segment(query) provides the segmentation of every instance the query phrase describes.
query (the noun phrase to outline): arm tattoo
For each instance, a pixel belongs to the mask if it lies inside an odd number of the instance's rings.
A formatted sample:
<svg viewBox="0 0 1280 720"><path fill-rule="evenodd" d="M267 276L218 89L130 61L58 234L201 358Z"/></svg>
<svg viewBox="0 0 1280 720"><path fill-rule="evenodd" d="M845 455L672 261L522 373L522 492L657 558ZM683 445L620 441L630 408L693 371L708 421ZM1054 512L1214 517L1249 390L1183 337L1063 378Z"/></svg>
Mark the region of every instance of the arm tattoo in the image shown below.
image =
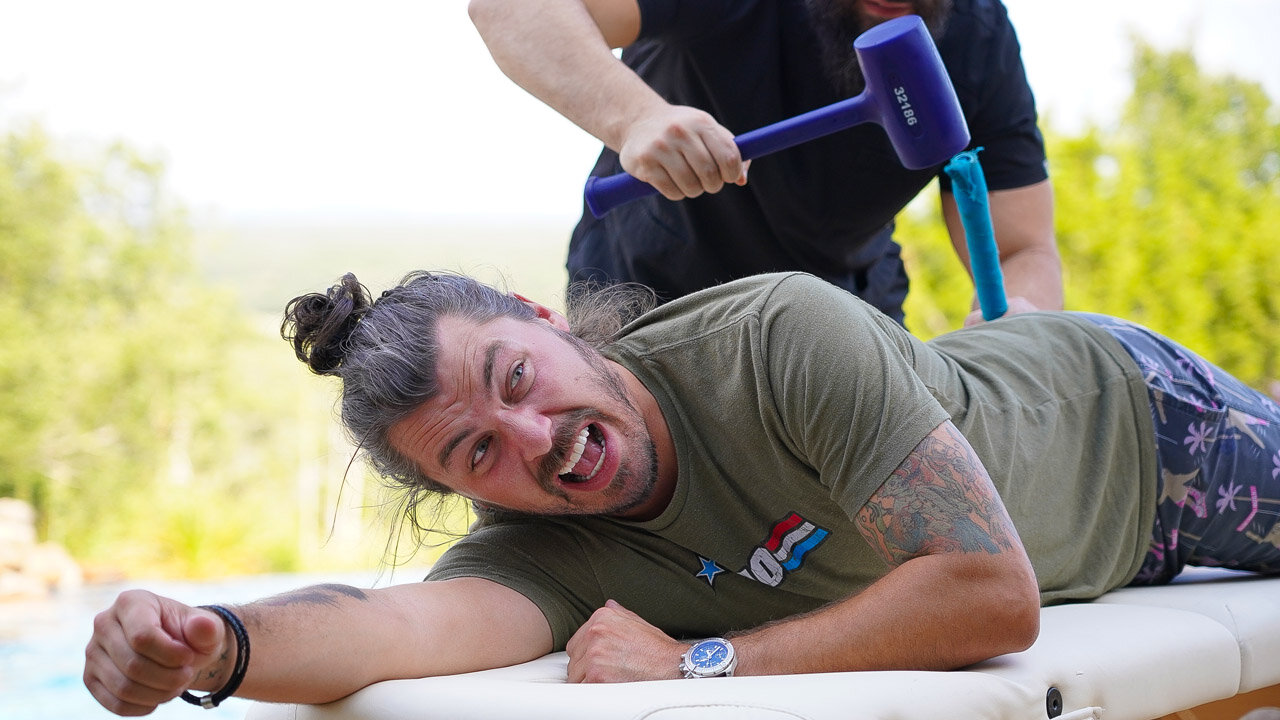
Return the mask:
<svg viewBox="0 0 1280 720"><path fill-rule="evenodd" d="M312 605L323 605L334 607L339 605L340 595L359 601L365 601L369 598L366 593L358 588L346 585L336 584L322 584L284 593L259 601L255 604L274 606L282 606L303 604Z"/></svg>
<svg viewBox="0 0 1280 720"><path fill-rule="evenodd" d="M946 422L921 441L860 510L855 518L859 529L871 545L892 568L914 557L951 552L979 552L996 554L1021 547L1016 531L986 471L968 443L950 422Z"/></svg>

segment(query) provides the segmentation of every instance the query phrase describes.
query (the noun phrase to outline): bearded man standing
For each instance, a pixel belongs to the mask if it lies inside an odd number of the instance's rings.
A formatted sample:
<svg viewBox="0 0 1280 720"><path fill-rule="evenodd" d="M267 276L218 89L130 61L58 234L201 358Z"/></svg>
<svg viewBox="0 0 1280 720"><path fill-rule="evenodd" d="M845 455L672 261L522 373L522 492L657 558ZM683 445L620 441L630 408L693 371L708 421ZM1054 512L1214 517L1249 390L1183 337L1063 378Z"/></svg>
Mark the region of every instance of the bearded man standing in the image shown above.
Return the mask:
<svg viewBox="0 0 1280 720"><path fill-rule="evenodd" d="M954 86L987 177L994 228L1012 311L1062 309L1061 270L1053 232L1052 196L1043 143L1015 32L999 0L525 0L471 0L469 12L500 68L519 85L605 143L593 175L627 171L661 191L596 219L586 209L572 236L567 264L571 281L635 281L653 288L664 301L733 279L768 271L803 270L847 289L902 323L908 280L893 233L895 216L937 176L941 183L941 208L961 262L969 265L963 230L948 181L939 167L913 171L902 167L880 126L865 124L768 156L747 167L732 137L855 95L864 84L851 41L863 31L885 20L913 13L921 16L933 35Z"/></svg>

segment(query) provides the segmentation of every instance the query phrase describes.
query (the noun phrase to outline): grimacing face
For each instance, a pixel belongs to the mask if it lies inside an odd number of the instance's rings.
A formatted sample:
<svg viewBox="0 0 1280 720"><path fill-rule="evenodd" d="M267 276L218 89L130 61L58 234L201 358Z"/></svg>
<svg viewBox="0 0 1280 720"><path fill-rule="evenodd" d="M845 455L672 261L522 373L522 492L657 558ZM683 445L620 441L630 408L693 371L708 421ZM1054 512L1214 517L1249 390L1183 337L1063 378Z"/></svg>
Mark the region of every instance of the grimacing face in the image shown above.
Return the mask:
<svg viewBox="0 0 1280 720"><path fill-rule="evenodd" d="M602 356L542 318L534 321L501 318L480 324L450 316L440 318L438 330L441 352L437 369L441 391L393 427L389 437L395 449L416 463L423 473L459 494L482 504L537 515L630 515L652 499L657 473L656 453L644 419L628 395L618 374Z"/></svg>

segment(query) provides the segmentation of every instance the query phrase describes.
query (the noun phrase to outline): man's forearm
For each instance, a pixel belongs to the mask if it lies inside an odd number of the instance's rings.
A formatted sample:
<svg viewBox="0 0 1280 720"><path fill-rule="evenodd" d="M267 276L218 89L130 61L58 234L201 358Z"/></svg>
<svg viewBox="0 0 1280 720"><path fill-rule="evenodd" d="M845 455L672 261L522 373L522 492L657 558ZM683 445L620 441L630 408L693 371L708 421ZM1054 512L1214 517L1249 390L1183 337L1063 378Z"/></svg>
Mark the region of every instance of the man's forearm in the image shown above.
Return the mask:
<svg viewBox="0 0 1280 720"><path fill-rule="evenodd" d="M1011 298L1023 297L1037 310L1063 310L1062 270L1054 230L1053 190L1051 181L1046 180L1027 187L991 192L989 196L993 223L1007 295Z"/></svg>
<svg viewBox="0 0 1280 720"><path fill-rule="evenodd" d="M602 28L580 0L472 0L468 11L497 65L511 80L614 150L620 150L626 126L649 109L666 105L663 99L612 54L612 46L631 43L638 28L638 18L631 22L611 16L598 19L609 27Z"/></svg>
<svg viewBox="0 0 1280 720"><path fill-rule="evenodd" d="M1039 592L1034 572L1011 521L982 463L961 433L948 420L923 439L857 513L855 520L860 532L892 570L863 591L810 614L769 626L743 636L742 673L811 672L900 669L950 669L1030 646L1039 631Z"/></svg>
<svg viewBox="0 0 1280 720"><path fill-rule="evenodd" d="M1036 246L1023 249L1001 258L1001 269L1004 280L1005 292L1008 297L1023 297L1039 310L1062 310L1064 306L1061 260L1055 247Z"/></svg>
<svg viewBox="0 0 1280 720"><path fill-rule="evenodd" d="M233 608L248 630L252 653L248 672L237 695L271 701L318 703L333 701L381 680L467 672L531 659L550 650L550 633L538 610L520 595L486 580L466 579L444 583L410 583L370 591L343 585L317 585ZM205 682L200 689L216 690L215 685Z"/></svg>
<svg viewBox="0 0 1280 720"><path fill-rule="evenodd" d="M950 670L1001 654L1023 650L1033 642L1038 630L1038 603L1028 601L1023 590L1014 590L1012 598L1001 588L1026 588L1025 577L1008 583L1007 573L1022 574L1015 566L1007 566L987 556L929 556L912 559L859 594L806 615L784 620L733 638L739 654L738 675L865 670Z"/></svg>
<svg viewBox="0 0 1280 720"><path fill-rule="evenodd" d="M988 198L992 226L999 253L1005 293L1010 300L1010 312L1033 310L1062 310L1064 305L1061 263L1054 234L1053 191L1051 182L1046 180L1026 187L990 192ZM944 219L959 258L972 273L965 231L954 196L951 192L941 192L941 202ZM1032 307L1013 305L1019 297ZM977 309L976 297L972 308Z"/></svg>

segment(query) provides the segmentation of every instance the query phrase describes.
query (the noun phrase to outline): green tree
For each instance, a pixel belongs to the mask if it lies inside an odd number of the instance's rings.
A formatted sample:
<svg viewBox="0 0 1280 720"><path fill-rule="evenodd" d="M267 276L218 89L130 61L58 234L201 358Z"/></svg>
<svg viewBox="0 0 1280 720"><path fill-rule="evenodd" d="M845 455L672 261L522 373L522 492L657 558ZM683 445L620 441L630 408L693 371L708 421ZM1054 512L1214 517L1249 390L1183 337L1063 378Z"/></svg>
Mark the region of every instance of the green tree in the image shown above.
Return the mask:
<svg viewBox="0 0 1280 720"><path fill-rule="evenodd" d="M327 407L279 339L259 330L231 293L205 284L192 261L192 236L180 207L165 192L162 169L123 146L111 147L90 162L72 162L58 156L50 140L36 127L0 136L0 391L7 400L0 423L0 494L24 498L36 505L42 537L61 543L92 567L183 575L294 569L302 562L299 539L323 540L319 529L304 530L332 513L299 491L302 486L320 493L325 484L300 482L308 464L332 451ZM300 520L302 507L314 511Z"/></svg>
<svg viewBox="0 0 1280 720"><path fill-rule="evenodd" d="M1133 91L1116 128L1091 127L1075 138L1046 131L1055 192L1056 233L1063 258L1067 308L1119 315L1174 337L1257 387L1280 376L1280 231L1280 125L1275 108L1256 82L1201 74L1189 51L1160 52L1134 39ZM958 327L972 292L938 222L909 213L902 221L913 283L907 310L912 329L925 337Z"/></svg>
<svg viewBox="0 0 1280 720"><path fill-rule="evenodd" d="M1059 175L1058 238L1064 253L1068 302L1073 307L1122 315L1177 338L1256 386L1280 375L1280 207L1280 127L1274 107L1257 84L1234 78L1202 75L1188 51L1162 53L1136 41L1133 91L1119 128L1108 137L1094 131L1079 139L1059 142L1050 163Z"/></svg>

